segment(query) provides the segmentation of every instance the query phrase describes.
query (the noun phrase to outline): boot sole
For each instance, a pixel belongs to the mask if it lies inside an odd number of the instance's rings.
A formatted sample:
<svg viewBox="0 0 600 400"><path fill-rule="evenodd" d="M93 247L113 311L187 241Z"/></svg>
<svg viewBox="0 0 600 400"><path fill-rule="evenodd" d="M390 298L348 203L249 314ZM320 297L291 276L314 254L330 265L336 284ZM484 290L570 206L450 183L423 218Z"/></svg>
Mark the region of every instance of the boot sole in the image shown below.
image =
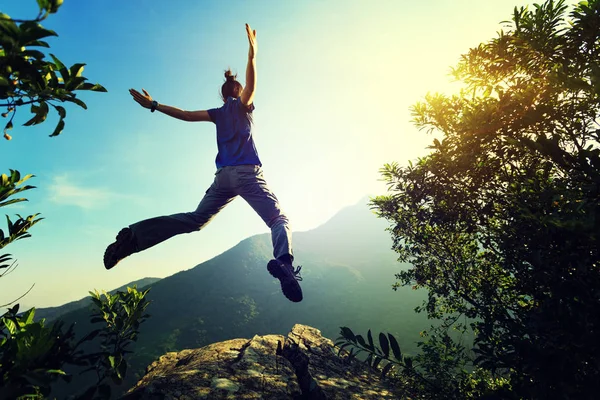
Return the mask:
<svg viewBox="0 0 600 400"><path fill-rule="evenodd" d="M114 260L114 256L117 251L120 250L117 246L121 241L121 245L123 245L124 241L127 240L127 228L122 228L119 232L116 237L116 241L108 246L104 254L104 265L107 270L109 270L116 266L123 258Z"/></svg>
<svg viewBox="0 0 600 400"><path fill-rule="evenodd" d="M281 288L284 295L288 299L293 302L298 302L302 301L303 297L301 288L297 280L296 280L291 272L286 272L279 261L275 260L272 260L268 262L267 268L270 274L275 278L280 280Z"/></svg>

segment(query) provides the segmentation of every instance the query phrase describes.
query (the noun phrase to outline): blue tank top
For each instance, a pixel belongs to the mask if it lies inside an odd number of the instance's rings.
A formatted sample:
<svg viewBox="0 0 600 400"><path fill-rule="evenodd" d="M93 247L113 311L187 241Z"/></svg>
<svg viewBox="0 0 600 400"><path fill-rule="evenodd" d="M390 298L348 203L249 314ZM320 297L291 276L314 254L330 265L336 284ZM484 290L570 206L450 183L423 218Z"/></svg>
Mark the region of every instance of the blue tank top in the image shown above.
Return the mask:
<svg viewBox="0 0 600 400"><path fill-rule="evenodd" d="M252 112L255 108L253 103L249 108L242 103L240 98L228 97L225 103L219 108L215 108L207 110L212 120L216 125L218 153L216 159L216 167L219 168L226 166L245 165L262 165L259 158L254 142L252 132Z"/></svg>

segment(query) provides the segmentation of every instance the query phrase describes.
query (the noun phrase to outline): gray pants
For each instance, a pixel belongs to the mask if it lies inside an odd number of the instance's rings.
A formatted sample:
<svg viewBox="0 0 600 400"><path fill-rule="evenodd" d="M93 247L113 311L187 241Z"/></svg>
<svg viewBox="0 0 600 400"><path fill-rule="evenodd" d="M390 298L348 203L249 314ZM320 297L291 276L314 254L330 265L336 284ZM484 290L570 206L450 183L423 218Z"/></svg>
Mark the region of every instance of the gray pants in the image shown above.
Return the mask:
<svg viewBox="0 0 600 400"><path fill-rule="evenodd" d="M246 200L264 221L271 230L272 241L274 249L274 258L280 258L289 255L290 261L294 259L291 246L291 232L288 219L281 211L278 200L268 187L263 175L261 167L253 165L241 165L239 166L227 166L217 170L214 181L208 190L195 211L152 218L129 225L137 242L137 251L142 251L176 235L200 230L210 222L217 213L239 195Z"/></svg>

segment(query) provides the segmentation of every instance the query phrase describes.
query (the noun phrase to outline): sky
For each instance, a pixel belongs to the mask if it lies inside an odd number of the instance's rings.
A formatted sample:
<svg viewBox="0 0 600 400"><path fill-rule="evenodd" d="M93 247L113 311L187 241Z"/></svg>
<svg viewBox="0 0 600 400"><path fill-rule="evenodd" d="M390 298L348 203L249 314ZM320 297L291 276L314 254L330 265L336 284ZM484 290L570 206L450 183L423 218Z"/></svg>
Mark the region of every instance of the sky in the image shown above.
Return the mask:
<svg viewBox="0 0 600 400"><path fill-rule="evenodd" d="M8 173L9 168L36 175L29 182L37 188L24 193L30 202L2 208L8 215L41 213L44 220L31 229L32 236L2 249L18 259L19 268L0 280L0 306L17 298L35 284L30 293L19 302L23 308L56 306L86 296L89 289L110 290L142 277L166 277L218 255L251 235L268 232L266 225L240 197L228 206L202 231L176 237L126 259L107 272L101 260L105 249L122 227L147 218L194 210L214 178L216 149L215 124L203 122L187 123L140 107L128 94L128 88L146 89L158 102L192 111L220 107L219 92L225 68L232 67L243 83L248 47L244 24L249 23L257 32L257 83L254 101L255 140L267 182L280 201L294 231L307 231L324 223L339 210L364 198L387 193L378 170L389 161L403 164L425 154L433 138L411 124L410 107L430 92L448 93L457 89L448 72L468 49L495 37L515 7L530 4L521 0L496 0L492 1L450 0L413 1L405 0L252 1L146 0L65 0L60 9L41 24L60 35L48 40L52 52L65 64L87 63L83 74L90 82L103 84L108 93L83 92L78 96L88 104L88 110L67 104L66 128L59 137L50 138L58 117L51 114L45 123L35 127L23 127L29 110L19 109L10 141L0 140L1 172ZM36 0L2 2L0 10L14 18L34 18L38 11Z"/></svg>

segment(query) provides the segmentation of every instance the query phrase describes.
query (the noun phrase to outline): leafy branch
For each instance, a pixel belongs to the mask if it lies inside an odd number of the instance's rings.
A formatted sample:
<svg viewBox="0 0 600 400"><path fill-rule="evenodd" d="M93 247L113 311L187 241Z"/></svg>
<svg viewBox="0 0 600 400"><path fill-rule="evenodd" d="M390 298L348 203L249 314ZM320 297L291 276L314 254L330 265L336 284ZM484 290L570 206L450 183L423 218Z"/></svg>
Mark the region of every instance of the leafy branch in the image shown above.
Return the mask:
<svg viewBox="0 0 600 400"><path fill-rule="evenodd" d="M64 0L37 0L38 5L40 9L38 15L35 19L31 20L17 19L13 19L5 15L0 15L0 20L10 21L19 23L34 22L40 22L48 17L52 13L56 13L58 9L62 4Z"/></svg>
<svg viewBox="0 0 600 400"><path fill-rule="evenodd" d="M391 334L380 333L378 337L379 341L379 347L375 344L370 330L368 330L366 341L362 335L355 335L351 329L347 327L341 327L340 337L336 339L335 346L339 347L338 354L339 357L345 349L347 353L346 361L350 361L363 352L367 354L366 358L364 361L372 370L379 371L381 380L385 378L395 369L416 378L436 391L438 391L436 385L421 375L414 367L412 358L402 354L399 344L395 337ZM349 353L346 348L350 349Z"/></svg>
<svg viewBox="0 0 600 400"><path fill-rule="evenodd" d="M51 105L55 110L60 118L51 136L58 136L65 127L66 109L57 103L71 102L87 110L86 103L79 99L76 92L83 91L107 92L103 86L87 82L87 78L82 75L85 64L77 63L68 68L55 55L50 53L51 61L46 61L46 55L38 48L48 48L49 44L41 39L58 35L52 30L45 29L38 23L52 13L56 12L63 0L37 0L41 12L35 20L20 20L14 19L5 14L0 13L0 100L5 100L0 107L7 107L5 112L1 114L5 119L10 113L10 120L5 124L4 135L8 141L12 138L7 132L13 128L13 121L18 107L31 105L30 112L34 115L22 125L29 126L40 124L46 120Z"/></svg>

